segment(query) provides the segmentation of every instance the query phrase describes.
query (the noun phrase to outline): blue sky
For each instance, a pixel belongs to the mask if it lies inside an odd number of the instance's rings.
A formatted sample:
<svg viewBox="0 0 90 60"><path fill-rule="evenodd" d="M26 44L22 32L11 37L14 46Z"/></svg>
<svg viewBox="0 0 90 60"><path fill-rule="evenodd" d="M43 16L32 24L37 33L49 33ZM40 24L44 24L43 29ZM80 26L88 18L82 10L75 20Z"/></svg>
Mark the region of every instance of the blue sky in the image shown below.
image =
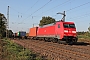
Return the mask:
<svg viewBox="0 0 90 60"><path fill-rule="evenodd" d="M28 33L29 29L30 28L34 25L33 24L36 26L38 25L40 20L41 20L43 16L48 16L52 17L56 19L56 21L60 20L62 17L62 15L58 14L55 13L66 11L66 21L71 21L75 22L77 30L78 31L87 31L90 24L89 25L90 21L90 0L1 0L0 3L0 13L3 13L7 18L7 7L10 6L9 11L9 29L10 29L14 32L23 31L27 31Z"/></svg>

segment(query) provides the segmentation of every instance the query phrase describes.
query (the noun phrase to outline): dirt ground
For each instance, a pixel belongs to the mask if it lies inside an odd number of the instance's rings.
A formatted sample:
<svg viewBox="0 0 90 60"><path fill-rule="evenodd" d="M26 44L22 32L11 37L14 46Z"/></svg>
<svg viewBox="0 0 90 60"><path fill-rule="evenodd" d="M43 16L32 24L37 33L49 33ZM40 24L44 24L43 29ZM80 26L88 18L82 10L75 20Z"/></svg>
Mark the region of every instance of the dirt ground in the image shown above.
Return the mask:
<svg viewBox="0 0 90 60"><path fill-rule="evenodd" d="M81 41L81 40L77 43L73 45L67 45L61 44L50 42L41 41L37 40L11 40L14 42L23 46L24 47L29 49L35 52L35 53L40 54L40 55L45 56L46 60L48 59L51 60L90 60L90 41L86 42L83 41L85 40Z"/></svg>

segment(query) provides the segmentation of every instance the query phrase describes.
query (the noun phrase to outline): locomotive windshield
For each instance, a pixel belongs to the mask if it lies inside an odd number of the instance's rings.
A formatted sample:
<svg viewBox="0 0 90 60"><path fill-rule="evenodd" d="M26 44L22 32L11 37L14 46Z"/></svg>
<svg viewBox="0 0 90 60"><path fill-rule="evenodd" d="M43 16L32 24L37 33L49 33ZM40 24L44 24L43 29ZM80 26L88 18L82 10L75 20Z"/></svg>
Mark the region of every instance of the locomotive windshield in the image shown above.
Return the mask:
<svg viewBox="0 0 90 60"><path fill-rule="evenodd" d="M75 24L64 24L64 28L75 28Z"/></svg>

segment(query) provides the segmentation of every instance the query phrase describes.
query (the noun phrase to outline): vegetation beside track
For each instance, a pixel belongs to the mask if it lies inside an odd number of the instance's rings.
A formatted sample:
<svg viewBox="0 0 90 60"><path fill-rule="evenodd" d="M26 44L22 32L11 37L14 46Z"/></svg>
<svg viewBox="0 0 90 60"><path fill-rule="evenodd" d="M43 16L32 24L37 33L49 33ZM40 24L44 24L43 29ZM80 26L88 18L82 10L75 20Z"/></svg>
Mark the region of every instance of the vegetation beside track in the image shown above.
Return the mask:
<svg viewBox="0 0 90 60"><path fill-rule="evenodd" d="M86 32L87 33L79 34L78 35L78 41L87 42L89 42L90 44L90 33Z"/></svg>
<svg viewBox="0 0 90 60"><path fill-rule="evenodd" d="M0 41L0 60L43 60L42 57L41 57L38 55L31 52L30 50L26 49L23 47L17 44L16 44L9 40L3 39L1 40Z"/></svg>

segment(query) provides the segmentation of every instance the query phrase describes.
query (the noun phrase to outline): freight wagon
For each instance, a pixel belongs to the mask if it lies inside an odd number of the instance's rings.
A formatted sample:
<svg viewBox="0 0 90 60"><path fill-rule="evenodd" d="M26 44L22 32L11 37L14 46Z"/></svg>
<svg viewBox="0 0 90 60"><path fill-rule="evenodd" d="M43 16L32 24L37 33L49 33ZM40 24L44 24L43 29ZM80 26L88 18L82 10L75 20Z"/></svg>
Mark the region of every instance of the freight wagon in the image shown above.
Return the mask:
<svg viewBox="0 0 90 60"><path fill-rule="evenodd" d="M25 31L20 31L18 32L13 34L13 38L25 39L27 38L26 33Z"/></svg>
<svg viewBox="0 0 90 60"><path fill-rule="evenodd" d="M24 31L19 31L18 34L18 38L24 39L26 36L26 32Z"/></svg>
<svg viewBox="0 0 90 60"><path fill-rule="evenodd" d="M51 41L60 43L64 43L62 42L70 44L77 42L78 39L77 38L76 28L74 22L68 22L58 21L56 22L51 24L38 27L36 27L30 28L29 36L33 38L34 39L40 39L40 38L46 41Z"/></svg>

